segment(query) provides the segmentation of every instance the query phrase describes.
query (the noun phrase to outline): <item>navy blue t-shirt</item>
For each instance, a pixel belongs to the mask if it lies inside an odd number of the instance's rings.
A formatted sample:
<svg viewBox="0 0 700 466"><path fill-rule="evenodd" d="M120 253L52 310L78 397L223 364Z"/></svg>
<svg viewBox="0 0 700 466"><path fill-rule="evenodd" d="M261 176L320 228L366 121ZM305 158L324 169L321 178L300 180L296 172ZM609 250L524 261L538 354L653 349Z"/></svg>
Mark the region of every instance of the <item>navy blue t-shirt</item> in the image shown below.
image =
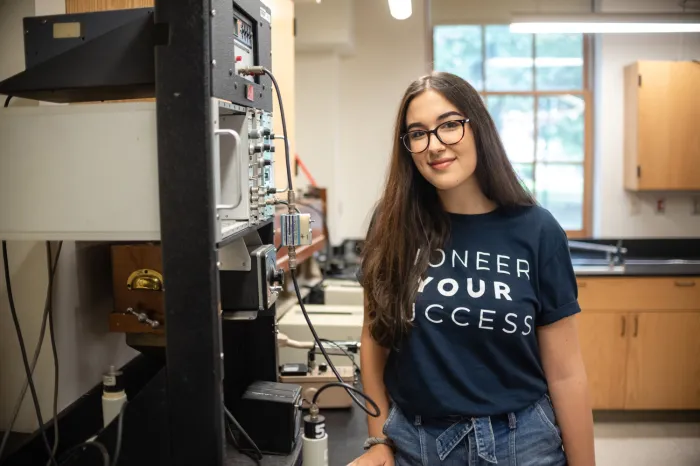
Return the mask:
<svg viewBox="0 0 700 466"><path fill-rule="evenodd" d="M405 414L432 417L455 415L481 416L502 414L522 409L540 399L548 389L540 357L536 328L579 312L576 282L565 233L549 212L538 206L498 210L477 215L450 214L452 227L450 241L442 248L432 252L430 264L420 284L413 310L413 326L398 351L392 350L388 358L384 380L390 397Z"/></svg>

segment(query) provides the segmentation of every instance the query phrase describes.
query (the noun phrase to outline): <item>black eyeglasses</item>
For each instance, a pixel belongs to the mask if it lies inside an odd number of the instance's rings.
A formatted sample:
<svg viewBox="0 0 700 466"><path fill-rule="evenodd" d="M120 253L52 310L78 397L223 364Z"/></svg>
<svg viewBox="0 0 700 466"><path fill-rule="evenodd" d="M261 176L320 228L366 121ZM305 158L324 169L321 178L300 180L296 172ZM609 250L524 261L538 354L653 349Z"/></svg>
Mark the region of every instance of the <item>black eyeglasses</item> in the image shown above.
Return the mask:
<svg viewBox="0 0 700 466"><path fill-rule="evenodd" d="M424 151L429 147L431 134L435 135L440 142L446 145L455 145L463 139L465 132L464 125L470 121L467 117L466 119L452 120L442 123L432 130L415 130L405 133L401 138L404 145L409 152L414 153L420 153Z"/></svg>

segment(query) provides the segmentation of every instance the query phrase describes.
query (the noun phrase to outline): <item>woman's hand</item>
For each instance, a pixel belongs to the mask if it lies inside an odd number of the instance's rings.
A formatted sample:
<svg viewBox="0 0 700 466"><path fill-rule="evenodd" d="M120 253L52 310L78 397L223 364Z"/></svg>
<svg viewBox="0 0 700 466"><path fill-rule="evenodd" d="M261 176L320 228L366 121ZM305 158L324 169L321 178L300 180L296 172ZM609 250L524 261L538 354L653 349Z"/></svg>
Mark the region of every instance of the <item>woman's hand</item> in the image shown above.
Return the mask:
<svg viewBox="0 0 700 466"><path fill-rule="evenodd" d="M348 465L349 466L394 466L394 457L393 452L390 447L382 444L378 444L373 446L364 454Z"/></svg>

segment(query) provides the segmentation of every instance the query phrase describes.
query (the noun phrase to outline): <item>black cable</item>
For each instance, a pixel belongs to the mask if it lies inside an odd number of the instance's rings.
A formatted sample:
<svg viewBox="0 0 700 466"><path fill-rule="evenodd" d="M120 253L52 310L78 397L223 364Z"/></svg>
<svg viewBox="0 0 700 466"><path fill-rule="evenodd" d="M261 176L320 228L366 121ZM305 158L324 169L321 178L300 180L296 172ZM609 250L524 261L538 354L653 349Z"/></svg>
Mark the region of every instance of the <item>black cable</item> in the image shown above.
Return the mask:
<svg viewBox="0 0 700 466"><path fill-rule="evenodd" d="M270 77L274 85L280 109L281 118L282 122L285 147L285 157L287 173L288 188L289 192L293 190L293 186L289 146L289 140L287 132L285 115L282 98L277 81L271 71L263 67L262 71ZM342 378L326 352L312 323L305 308L298 283L295 270L290 266L290 272L294 285L295 290L302 312L315 340L328 363L339 382L342 383ZM376 403L367 396L363 394L361 395L376 409L376 413L370 412L366 407L353 393L356 389L346 389L346 392L361 409L371 417L379 417L380 411Z"/></svg>
<svg viewBox="0 0 700 466"><path fill-rule="evenodd" d="M123 428L123 422L124 414L128 401L125 401L120 410L118 421L117 434L117 438L115 448L114 457L112 462L112 466L117 466L122 446Z"/></svg>
<svg viewBox="0 0 700 466"><path fill-rule="evenodd" d="M54 365L54 380L53 409L52 413L54 426L54 442L52 452L55 457L57 453L59 442L59 431L57 411L58 403L59 373L59 363L57 351L53 315L53 294L55 275L62 248L63 242L59 242L55 260L54 261L51 244L48 240L46 243L48 278L48 308L49 329ZM47 462L47 466L51 463Z"/></svg>
<svg viewBox="0 0 700 466"><path fill-rule="evenodd" d="M19 413L23 401L29 386L29 382L25 379L23 387L14 406L13 413L11 417L10 425L6 431L0 444L0 458L2 458L8 441ZM33 374L41 352L42 347L48 320L48 296L45 305L38 341L34 353L33 359L31 365L31 373Z"/></svg>
<svg viewBox="0 0 700 466"><path fill-rule="evenodd" d="M230 442L237 450L249 458L259 466L261 465L262 458L256 456L248 450L241 448L237 440L229 422L226 422L226 428Z"/></svg>
<svg viewBox="0 0 700 466"><path fill-rule="evenodd" d="M291 191L293 187L292 175L289 144L285 114L284 110L283 101L277 81L273 74L267 68L263 68L264 73L268 75L273 82L279 105L284 139L285 151L285 156L287 175L288 190Z"/></svg>
<svg viewBox="0 0 700 466"><path fill-rule="evenodd" d="M224 406L223 408L225 413L229 420L233 423L236 428L243 436L253 449L262 461L263 455L260 450L253 440L249 436L247 433L238 422L228 409Z"/></svg>
<svg viewBox="0 0 700 466"><path fill-rule="evenodd" d="M110 466L110 459L108 451L104 445L97 441L87 441L74 446L68 450L62 455L63 461L69 457L78 450L92 446L100 451L102 458L103 462L103 466Z"/></svg>
<svg viewBox="0 0 700 466"><path fill-rule="evenodd" d="M56 272L56 268L61 252L63 242L61 240L55 259L47 253L49 275L49 286L47 292L41 326L38 340L31 365L31 370L32 376L37 364L43 345L49 314L52 310L52 284ZM28 380L25 380L24 384L14 407L9 426L3 437L0 447L0 458L2 458L11 432L12 432L22 404L29 386ZM58 425L56 413L57 409L57 385L55 385L54 392L54 442L53 451L55 457L59 441L58 436ZM57 365L56 353L54 353L54 360ZM52 341L56 340L52 336Z"/></svg>
<svg viewBox="0 0 700 466"><path fill-rule="evenodd" d="M28 379L40 432L51 461L54 466L58 466L57 462L47 438L37 394L27 356L26 349L19 322L15 306L12 290L7 249L7 243L3 239L2 244L3 261L5 272L5 278L9 304L21 352L26 375Z"/></svg>
<svg viewBox="0 0 700 466"><path fill-rule="evenodd" d="M374 401L362 392L348 385L343 383L342 378L326 351L313 325L305 308L298 283L295 270L290 269L290 272L299 304L308 326L321 352L326 359L331 369L341 385L337 386L344 386L348 394L361 409L371 417L379 417L381 413L380 409ZM374 408L376 412L370 412L364 404L357 398L353 392L358 393Z"/></svg>
<svg viewBox="0 0 700 466"><path fill-rule="evenodd" d="M354 392L363 397L378 413L380 410L376 403L369 397L360 390L348 384L341 382L329 382L331 383L324 384L314 395L312 399L312 404L316 405L319 397L322 392L329 388L336 387L340 387L344 388L349 392Z"/></svg>
<svg viewBox="0 0 700 466"><path fill-rule="evenodd" d="M358 374L362 372L356 362L354 355L351 354L346 350L339 345L334 341L326 339L321 339L321 342L327 343L332 345L339 349L346 356L350 359Z"/></svg>
<svg viewBox="0 0 700 466"><path fill-rule="evenodd" d="M9 104L13 96L7 96L6 100L5 101L4 106L5 108L9 107Z"/></svg>

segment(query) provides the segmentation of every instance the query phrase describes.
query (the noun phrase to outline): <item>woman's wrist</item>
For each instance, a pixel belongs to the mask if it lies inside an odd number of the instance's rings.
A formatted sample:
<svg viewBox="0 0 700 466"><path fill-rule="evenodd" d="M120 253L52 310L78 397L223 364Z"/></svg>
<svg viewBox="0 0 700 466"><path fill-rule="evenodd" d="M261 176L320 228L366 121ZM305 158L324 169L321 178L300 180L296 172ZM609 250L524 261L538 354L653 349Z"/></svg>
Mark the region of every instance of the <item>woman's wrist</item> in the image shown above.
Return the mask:
<svg viewBox="0 0 700 466"><path fill-rule="evenodd" d="M378 451L386 453L393 455L394 453L394 448L390 447L389 445L383 444L376 444L366 449L366 452L371 452Z"/></svg>
<svg viewBox="0 0 700 466"><path fill-rule="evenodd" d="M385 447L391 449L393 452L394 445L392 441L388 438L384 436L380 437L370 437L365 441L364 448L366 450L379 446Z"/></svg>

